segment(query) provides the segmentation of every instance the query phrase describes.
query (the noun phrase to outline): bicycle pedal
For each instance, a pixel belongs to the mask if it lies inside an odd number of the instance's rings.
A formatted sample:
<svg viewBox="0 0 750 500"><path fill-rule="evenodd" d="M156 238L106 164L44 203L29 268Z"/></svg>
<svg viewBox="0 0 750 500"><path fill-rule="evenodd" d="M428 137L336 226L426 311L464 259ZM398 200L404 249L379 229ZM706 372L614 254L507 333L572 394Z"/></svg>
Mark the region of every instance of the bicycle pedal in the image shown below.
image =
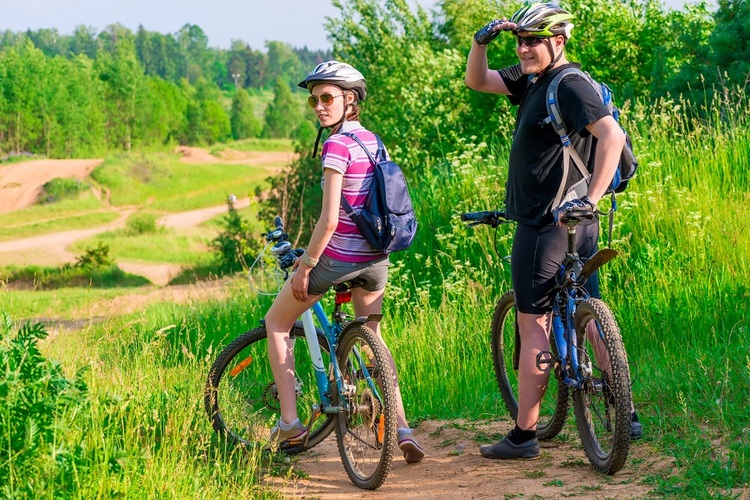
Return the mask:
<svg viewBox="0 0 750 500"><path fill-rule="evenodd" d="M536 366L540 371L545 372L549 372L555 365L557 361L551 352L547 351L542 351L537 354L536 359Z"/></svg>

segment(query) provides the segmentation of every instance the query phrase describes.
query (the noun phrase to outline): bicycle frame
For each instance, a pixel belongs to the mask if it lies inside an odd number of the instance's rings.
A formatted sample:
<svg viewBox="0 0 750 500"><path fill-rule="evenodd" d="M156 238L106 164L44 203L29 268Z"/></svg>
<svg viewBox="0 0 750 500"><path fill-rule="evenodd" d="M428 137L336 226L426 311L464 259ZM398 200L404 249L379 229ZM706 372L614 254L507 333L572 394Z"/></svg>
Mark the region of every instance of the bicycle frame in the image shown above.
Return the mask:
<svg viewBox="0 0 750 500"><path fill-rule="evenodd" d="M315 317L322 329L330 347L330 364L338 394L345 394L345 388L343 379L336 354L339 339L344 327L339 321L331 322L326 315L322 306L319 301L301 315L301 319L311 360L313 365L315 378L321 404L320 411L326 414L340 413L344 409L339 405L333 405L330 396L330 383L333 381L328 378L326 368L323 362L322 355L313 318ZM383 399L373 381L369 372L358 351L355 348L354 353L370 388L378 400ZM334 316L338 313L339 303L337 299L337 305Z"/></svg>
<svg viewBox="0 0 750 500"><path fill-rule="evenodd" d="M340 304L352 301L347 287L345 291L336 290L337 295L335 303L335 308L332 317L334 321L329 321L319 300L300 316L307 343L310 358L314 368L314 375L320 399L320 407L316 410L328 414L340 413L343 409L342 405L332 405L330 388L331 382L335 381L338 394L345 394L345 385L336 354L339 339L345 328L342 321L343 317L340 311ZM275 222L276 230L270 231L266 236L267 244L255 262L262 262L261 257L269 248L276 259L279 268L285 272L285 281L288 277L288 268L292 266L295 259L302 253L303 249L294 250L287 238L288 236L283 230L282 218L276 217ZM328 342L330 350L330 363L332 378L330 381L324 364L315 326L314 317L318 321ZM357 363L361 369L373 394L379 401L382 397L373 381L370 374L362 360L360 353L355 348L354 353Z"/></svg>
<svg viewBox="0 0 750 500"><path fill-rule="evenodd" d="M558 284L555 289L555 299L553 303L553 309L552 328L563 373L562 380L566 385L575 389L582 389L587 373L582 373L582 369L590 372L591 368L582 366L579 361L578 354L578 341L574 321L578 303L591 297L583 286L586 280L600 267L617 255L616 251L606 248L599 251L584 265L575 250L575 236L577 221L568 224L568 250L558 272ZM603 340L603 333L597 324L599 338ZM566 370L569 361L571 371Z"/></svg>

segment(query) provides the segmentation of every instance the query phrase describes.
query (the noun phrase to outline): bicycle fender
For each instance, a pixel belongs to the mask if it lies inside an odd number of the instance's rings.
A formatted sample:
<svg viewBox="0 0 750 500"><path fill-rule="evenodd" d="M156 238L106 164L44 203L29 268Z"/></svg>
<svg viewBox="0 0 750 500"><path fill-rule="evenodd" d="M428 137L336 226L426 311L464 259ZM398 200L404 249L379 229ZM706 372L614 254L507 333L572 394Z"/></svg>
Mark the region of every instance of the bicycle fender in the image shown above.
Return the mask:
<svg viewBox="0 0 750 500"><path fill-rule="evenodd" d="M346 327L364 325L368 322L372 321L379 322L382 320L382 314L371 314L368 316L361 316L354 319L347 323Z"/></svg>
<svg viewBox="0 0 750 500"><path fill-rule="evenodd" d="M586 262L582 269L581 276L585 281L587 279L602 266L619 254L616 250L606 248L601 250L600 250Z"/></svg>

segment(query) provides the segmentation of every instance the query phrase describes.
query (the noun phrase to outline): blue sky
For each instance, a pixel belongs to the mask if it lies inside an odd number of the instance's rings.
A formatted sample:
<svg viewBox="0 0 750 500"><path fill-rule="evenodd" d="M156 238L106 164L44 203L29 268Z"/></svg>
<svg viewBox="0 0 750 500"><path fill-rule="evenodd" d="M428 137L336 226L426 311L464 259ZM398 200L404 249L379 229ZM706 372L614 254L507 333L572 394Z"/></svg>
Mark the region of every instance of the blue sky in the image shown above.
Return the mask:
<svg viewBox="0 0 750 500"><path fill-rule="evenodd" d="M279 40L297 47L306 46L311 49L329 49L323 24L326 16L335 17L338 12L327 0L96 0L0 0L0 30L23 31L27 29L55 28L62 34L70 34L77 25L91 26L98 32L110 24L119 23L133 30L141 23L147 30L165 33L174 33L187 23L199 25L209 37L209 46L228 48L232 39L241 39L255 49L264 49L266 40ZM437 0L409 0L420 5L429 11L437 4ZM682 6L686 0L666 0L665 5L672 7Z"/></svg>

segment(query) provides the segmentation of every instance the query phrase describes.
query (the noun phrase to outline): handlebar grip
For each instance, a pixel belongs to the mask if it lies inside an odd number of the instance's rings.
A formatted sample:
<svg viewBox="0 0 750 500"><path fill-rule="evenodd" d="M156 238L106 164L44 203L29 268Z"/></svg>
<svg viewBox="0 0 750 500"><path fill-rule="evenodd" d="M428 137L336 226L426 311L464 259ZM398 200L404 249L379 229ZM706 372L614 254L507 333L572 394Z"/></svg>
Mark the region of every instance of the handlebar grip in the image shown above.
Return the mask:
<svg viewBox="0 0 750 500"><path fill-rule="evenodd" d="M495 212L489 211L482 211L478 212L474 212L466 213L461 214L461 221L482 221L492 216Z"/></svg>
<svg viewBox="0 0 750 500"><path fill-rule="evenodd" d="M274 223L275 227L280 229L283 228L283 222L281 217L280 216L276 216L274 220Z"/></svg>
<svg viewBox="0 0 750 500"><path fill-rule="evenodd" d="M461 221L477 222L471 225L484 224L492 225L492 227L496 227L500 224L506 222L506 216L505 212L497 211L482 211L478 212L473 212L461 214Z"/></svg>

